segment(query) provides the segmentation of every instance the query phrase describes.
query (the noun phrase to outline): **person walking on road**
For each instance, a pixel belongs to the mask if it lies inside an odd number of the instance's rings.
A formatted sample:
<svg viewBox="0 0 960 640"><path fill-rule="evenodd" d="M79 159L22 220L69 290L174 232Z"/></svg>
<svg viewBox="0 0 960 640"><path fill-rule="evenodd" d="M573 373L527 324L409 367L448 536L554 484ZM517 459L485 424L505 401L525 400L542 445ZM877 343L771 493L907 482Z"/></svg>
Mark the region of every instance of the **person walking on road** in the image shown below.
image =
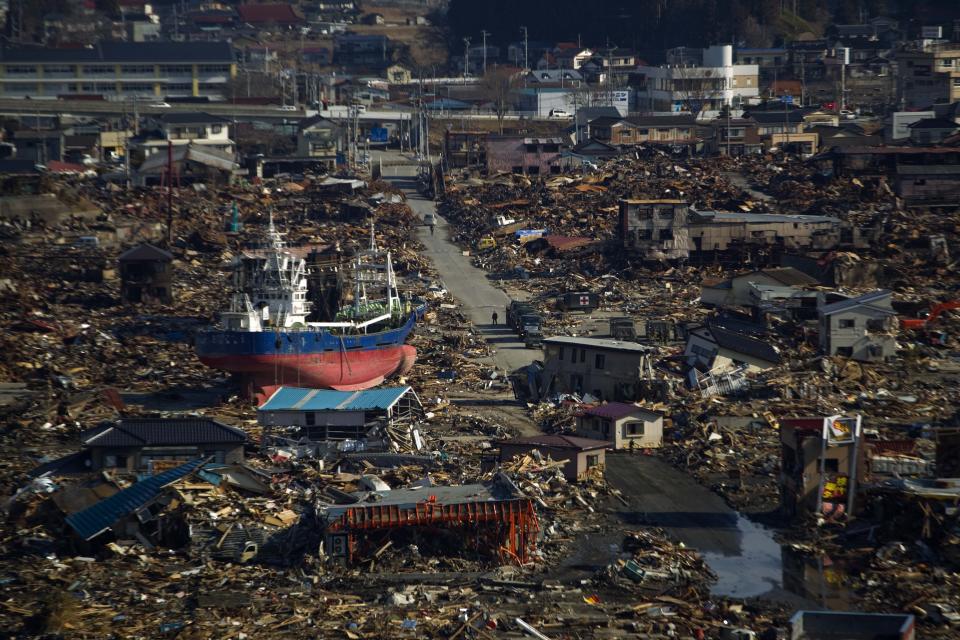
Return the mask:
<svg viewBox="0 0 960 640"><path fill-rule="evenodd" d="M434 230L435 226L432 222L429 226L431 235L432 237L434 234Z"/></svg>
<svg viewBox="0 0 960 640"><path fill-rule="evenodd" d="M492 323L495 327L497 325L498 317L498 316L497 312L493 312L492 315Z"/></svg>

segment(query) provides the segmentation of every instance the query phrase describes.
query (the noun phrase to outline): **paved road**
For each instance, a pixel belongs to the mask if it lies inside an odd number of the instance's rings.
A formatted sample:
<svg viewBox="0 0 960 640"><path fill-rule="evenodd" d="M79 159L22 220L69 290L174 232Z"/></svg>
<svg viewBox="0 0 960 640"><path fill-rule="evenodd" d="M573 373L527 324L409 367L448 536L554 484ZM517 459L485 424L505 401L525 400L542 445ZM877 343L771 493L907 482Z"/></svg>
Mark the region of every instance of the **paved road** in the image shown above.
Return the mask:
<svg viewBox="0 0 960 640"><path fill-rule="evenodd" d="M697 482L690 476L657 457L625 454L607 456L607 480L621 491L630 505L619 509L617 514L627 529L640 525L660 526L674 538L699 551L719 578L712 592L722 595L745 597L778 594L782 578L782 551L769 531L751 522L729 507L719 496Z"/></svg>
<svg viewBox="0 0 960 640"><path fill-rule="evenodd" d="M507 295L491 283L484 271L473 266L469 256L462 255L462 250L449 240L449 233L453 228L437 215L434 235L426 226L418 228L419 238L427 248L426 255L433 261L447 290L462 306L465 313L495 350L493 361L499 368L510 371L528 364L542 354L539 350L526 349L523 344L517 341L515 334L503 326ZM384 178L404 190L408 203L416 214L423 216L428 213L436 214L435 203L416 192L414 178L416 174L416 166L384 166ZM400 155L386 151L383 155L384 163L397 160ZM497 312L499 325L495 327L491 324L493 312ZM377 157L371 159L376 163Z"/></svg>

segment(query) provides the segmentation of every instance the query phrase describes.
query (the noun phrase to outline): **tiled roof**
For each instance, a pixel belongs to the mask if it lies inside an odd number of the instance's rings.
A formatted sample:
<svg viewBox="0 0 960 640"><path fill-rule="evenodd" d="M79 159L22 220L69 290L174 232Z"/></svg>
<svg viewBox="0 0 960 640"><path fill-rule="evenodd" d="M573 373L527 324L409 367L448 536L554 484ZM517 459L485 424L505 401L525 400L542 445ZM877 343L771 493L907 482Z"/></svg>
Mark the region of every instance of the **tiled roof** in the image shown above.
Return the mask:
<svg viewBox="0 0 960 640"><path fill-rule="evenodd" d="M118 261L125 262L134 262L145 261L149 262L158 261L163 261L167 262L172 261L173 257L171 253L147 243L143 243L124 252L118 257Z"/></svg>
<svg viewBox="0 0 960 640"><path fill-rule="evenodd" d="M112 424L107 424L88 430L81 434L81 440L86 447L135 447L165 445L170 446L221 443L241 443L246 441L247 435L241 430L208 418L183 418L157 419L143 418L141 419L125 419Z"/></svg>
<svg viewBox="0 0 960 640"><path fill-rule="evenodd" d="M280 24L298 23L304 21L301 17L297 15L293 8L290 4L280 3L273 4L251 4L241 5L237 7L237 11L242 21L249 23L267 23L272 22Z"/></svg>
<svg viewBox="0 0 960 640"><path fill-rule="evenodd" d="M861 306L869 306L888 313L892 315L895 313L891 309L876 307L875 303L879 302L893 295L889 290L877 290L875 291L852 298L825 305L820 310L821 314L825 315L829 315Z"/></svg>
<svg viewBox="0 0 960 640"><path fill-rule="evenodd" d="M565 449L573 449L584 451L609 447L610 443L606 441L565 435L552 435L545 434L534 436L495 441L499 445L515 445Z"/></svg>
<svg viewBox="0 0 960 640"><path fill-rule="evenodd" d="M646 419L653 420L662 417L662 413L647 409L643 407L633 404L617 402L609 402L586 410L585 414L613 419L619 419L631 415L641 415Z"/></svg>
<svg viewBox="0 0 960 640"><path fill-rule="evenodd" d="M780 267L774 268L763 269L757 272L765 275L786 286L795 286L814 285L818 283L816 279L792 267Z"/></svg>
<svg viewBox="0 0 960 640"><path fill-rule="evenodd" d="M708 329L717 345L727 350L746 355L768 362L775 363L780 363L780 354L767 342L756 339L744 334L728 330L715 325L710 325Z"/></svg>
<svg viewBox="0 0 960 640"><path fill-rule="evenodd" d="M204 459L196 459L170 470L143 480L88 508L67 517L66 522L85 540L90 540L107 530L121 518L134 512L158 496L163 488L180 480L192 473L204 463Z"/></svg>

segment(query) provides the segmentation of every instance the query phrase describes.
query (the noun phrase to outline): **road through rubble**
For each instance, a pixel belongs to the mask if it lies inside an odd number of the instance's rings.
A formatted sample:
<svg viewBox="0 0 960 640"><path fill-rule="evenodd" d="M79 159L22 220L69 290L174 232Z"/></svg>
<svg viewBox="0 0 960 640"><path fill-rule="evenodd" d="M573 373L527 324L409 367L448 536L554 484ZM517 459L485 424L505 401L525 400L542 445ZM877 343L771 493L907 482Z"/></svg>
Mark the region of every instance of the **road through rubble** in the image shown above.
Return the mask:
<svg viewBox="0 0 960 640"><path fill-rule="evenodd" d="M436 222L434 232L424 225L418 228L418 239L426 246L426 255L431 259L440 275L443 285L494 350L491 363L504 372L512 371L540 357L541 351L526 349L505 324L505 308L509 300L508 296L490 282L485 272L473 266L469 259L449 238L447 222L437 215L435 203L417 192L415 179L417 168L413 166L388 166L383 167L383 178L404 191L409 206L421 219L428 214L434 214ZM510 394L495 409L497 413L503 413L517 423L523 436L540 433ZM381 154L384 163L401 161L405 158L395 152L386 152ZM452 399L456 404L469 405L469 399ZM492 315L495 311L499 315L497 326L492 325ZM485 406L487 412L495 407Z"/></svg>

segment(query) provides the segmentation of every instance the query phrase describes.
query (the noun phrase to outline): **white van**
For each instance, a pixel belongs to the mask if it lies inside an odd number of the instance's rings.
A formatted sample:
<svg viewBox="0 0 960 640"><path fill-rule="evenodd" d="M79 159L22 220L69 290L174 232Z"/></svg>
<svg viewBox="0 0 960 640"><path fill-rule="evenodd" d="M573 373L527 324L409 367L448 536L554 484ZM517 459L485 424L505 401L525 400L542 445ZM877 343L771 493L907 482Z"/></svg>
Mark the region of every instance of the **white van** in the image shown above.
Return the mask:
<svg viewBox="0 0 960 640"><path fill-rule="evenodd" d="M562 109L552 109L549 114L549 117L554 118L568 118L572 116L566 111Z"/></svg>

